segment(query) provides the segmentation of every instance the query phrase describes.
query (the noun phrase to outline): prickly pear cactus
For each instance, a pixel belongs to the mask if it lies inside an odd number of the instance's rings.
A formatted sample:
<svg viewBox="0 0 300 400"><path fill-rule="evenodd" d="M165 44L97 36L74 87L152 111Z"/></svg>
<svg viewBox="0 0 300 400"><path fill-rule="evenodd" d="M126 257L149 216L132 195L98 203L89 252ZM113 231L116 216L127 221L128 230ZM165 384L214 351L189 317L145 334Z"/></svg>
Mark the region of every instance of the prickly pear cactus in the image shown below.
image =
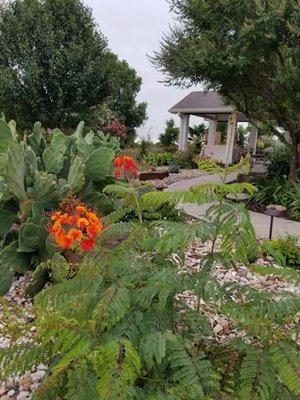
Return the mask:
<svg viewBox="0 0 300 400"><path fill-rule="evenodd" d="M75 194L89 205L96 208L102 214L112 210L112 204L101 189L113 180L111 175L112 163L116 152L119 152L118 142L106 135L91 132L84 135L84 122L79 124L73 135L66 135L57 128L47 135L38 121L34 126L31 134L22 138L18 136L16 125L13 121L7 123L0 118L0 239L2 240L0 248L0 293L8 289L12 280L13 273L24 273L27 269L35 267L52 258L57 249L50 249L47 243L48 233L46 227L49 218L46 214L58 208L59 203L70 193ZM43 279L49 276L49 271L39 269L37 273L38 279L37 287L41 286Z"/></svg>

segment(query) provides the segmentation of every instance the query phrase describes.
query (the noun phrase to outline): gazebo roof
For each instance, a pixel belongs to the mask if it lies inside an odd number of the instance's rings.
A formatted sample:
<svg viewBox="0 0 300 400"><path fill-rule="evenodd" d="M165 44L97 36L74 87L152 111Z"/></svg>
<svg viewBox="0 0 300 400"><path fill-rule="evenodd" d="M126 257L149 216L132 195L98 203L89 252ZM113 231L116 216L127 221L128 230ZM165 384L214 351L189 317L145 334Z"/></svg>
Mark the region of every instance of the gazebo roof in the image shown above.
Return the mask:
<svg viewBox="0 0 300 400"><path fill-rule="evenodd" d="M212 91L194 91L189 94L185 97L178 103L172 107L169 111L170 113L177 114L179 113L188 114L199 116L208 119L215 119L219 121L228 121L228 116L234 112L237 112L233 106L227 104L223 99L218 92ZM243 114L238 112L237 114L239 122L247 121L247 118Z"/></svg>

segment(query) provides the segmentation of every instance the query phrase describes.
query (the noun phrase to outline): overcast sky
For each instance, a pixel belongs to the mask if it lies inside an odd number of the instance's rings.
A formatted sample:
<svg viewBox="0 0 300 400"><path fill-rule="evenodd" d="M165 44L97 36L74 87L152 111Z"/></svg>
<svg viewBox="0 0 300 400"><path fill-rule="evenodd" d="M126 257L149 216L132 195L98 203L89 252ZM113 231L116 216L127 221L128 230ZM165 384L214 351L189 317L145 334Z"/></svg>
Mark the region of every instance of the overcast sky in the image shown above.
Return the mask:
<svg viewBox="0 0 300 400"><path fill-rule="evenodd" d="M147 58L147 54L152 55L153 51L159 49L159 44L164 32L168 32L172 17L169 11L169 6L166 0L83 0L93 9L93 14L100 29L107 38L109 42L110 47L121 59L125 59L133 67L134 67L143 80L142 90L139 95L139 100L147 101L148 105L148 113L149 119L139 131L139 136L146 136L150 131L151 137L154 141L163 130L165 120L173 116L167 110L177 103L189 91L171 87L166 87L159 81L163 78L153 67ZM179 124L179 118L175 116L176 123Z"/></svg>

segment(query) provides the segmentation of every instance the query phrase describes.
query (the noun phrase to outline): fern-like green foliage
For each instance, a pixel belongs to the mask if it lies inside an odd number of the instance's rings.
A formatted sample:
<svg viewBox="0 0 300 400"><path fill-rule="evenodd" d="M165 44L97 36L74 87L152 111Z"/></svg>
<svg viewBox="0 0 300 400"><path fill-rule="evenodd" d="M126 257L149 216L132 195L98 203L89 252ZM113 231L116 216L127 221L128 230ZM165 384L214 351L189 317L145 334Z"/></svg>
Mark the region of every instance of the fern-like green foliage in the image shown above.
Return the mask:
<svg viewBox="0 0 300 400"><path fill-rule="evenodd" d="M59 398L69 400L248 400L296 400L299 396L299 363L297 359L298 347L295 341L297 317L300 310L299 298L287 292L275 293L260 291L234 283L222 284L213 279L212 273L217 264L234 269L236 261L249 264L258 252L254 231L244 205L225 201L226 185L199 187L188 192L170 193L148 193L139 198L134 187L118 184L105 188L107 194L124 200L125 206L105 219L110 224L103 233L94 255L86 257L76 277L67 280L55 271L50 270L61 282L39 293L36 299L37 331L34 343L17 345L0 351L0 380L14 374L21 374L42 362L49 366L48 373L33 396L33 400L53 400ZM177 203L181 201L204 202L212 198L216 201L201 219L187 224L165 221L144 222L136 219L129 222L120 222L128 211L134 209L139 213L145 207L157 207L163 200ZM202 307L229 317L242 338L220 343ZM210 244L207 254L199 257L199 273L177 268L185 262L184 251L190 242L197 238ZM192 308L180 295L189 292L197 298ZM105 247L110 240L117 237L122 239L118 245ZM235 186L234 191L247 190L246 186Z"/></svg>

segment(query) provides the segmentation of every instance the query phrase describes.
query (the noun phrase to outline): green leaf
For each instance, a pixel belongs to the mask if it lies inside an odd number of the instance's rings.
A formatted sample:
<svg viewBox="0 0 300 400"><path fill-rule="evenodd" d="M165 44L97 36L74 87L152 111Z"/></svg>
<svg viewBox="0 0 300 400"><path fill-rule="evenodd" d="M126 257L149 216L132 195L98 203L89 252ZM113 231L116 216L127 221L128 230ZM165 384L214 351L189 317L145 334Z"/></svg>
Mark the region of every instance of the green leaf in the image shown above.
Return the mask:
<svg viewBox="0 0 300 400"><path fill-rule="evenodd" d="M0 295L4 295L10 288L12 284L13 280L13 273L6 267L2 265L0 265Z"/></svg>
<svg viewBox="0 0 300 400"><path fill-rule="evenodd" d="M100 148L91 153L86 163L86 175L87 179L97 182L104 180L111 172L112 164L115 154L113 150L106 148Z"/></svg>
<svg viewBox="0 0 300 400"><path fill-rule="evenodd" d="M70 168L68 176L68 183L70 186L73 193L77 193L83 189L85 182L85 176L84 174L85 170L85 166L81 158L77 156L73 161Z"/></svg>
<svg viewBox="0 0 300 400"><path fill-rule="evenodd" d="M22 226L19 232L19 236L18 241L19 246L18 251L21 252L32 252L36 251L45 246L45 241L48 234L45 226L47 219L44 214L44 209L40 203L37 202L32 204L32 217L28 218L26 222Z"/></svg>
<svg viewBox="0 0 300 400"><path fill-rule="evenodd" d="M92 207L96 207L98 211L104 214L107 214L113 211L114 207L114 206L111 200L103 193L98 192L94 192L90 193L85 196L84 199L85 202Z"/></svg>
<svg viewBox="0 0 300 400"><path fill-rule="evenodd" d="M2 265L3 265L12 271L17 272L15 273L23 274L29 270L31 259L31 255L24 253L22 253L18 252L18 242L14 241L3 249L0 253L0 261Z"/></svg>
<svg viewBox="0 0 300 400"><path fill-rule="evenodd" d="M55 253L52 258L51 262L51 266L49 274L55 284L62 282L67 279L70 274L70 265L62 255L58 253Z"/></svg>
<svg viewBox="0 0 300 400"><path fill-rule="evenodd" d="M31 145L32 149L37 156L41 155L45 147L45 141L44 137L42 133L42 127L40 122L36 122L34 125L32 135L31 133L28 137L29 144Z"/></svg>
<svg viewBox="0 0 300 400"><path fill-rule="evenodd" d="M8 149L13 140L13 136L10 128L6 122L1 119L0 120L0 172L1 176L4 173L8 155Z"/></svg>
<svg viewBox="0 0 300 400"><path fill-rule="evenodd" d="M25 179L25 170L26 172L24 157L24 153L20 146L13 142L10 146L8 151L8 155L5 174L5 182L8 190L13 196L17 200L21 201L26 200L27 196L26 196L24 183Z"/></svg>
<svg viewBox="0 0 300 400"><path fill-rule="evenodd" d="M45 149L42 156L45 167L47 172L57 174L60 172L63 167L64 159L64 155L66 151L66 137L62 132L58 130L54 130L52 139L49 147Z"/></svg>
<svg viewBox="0 0 300 400"><path fill-rule="evenodd" d="M58 206L59 200L58 186L56 176L42 171L37 171L35 175L35 180L34 185L28 192L32 197L33 199L37 200L47 209L52 209Z"/></svg>
<svg viewBox="0 0 300 400"><path fill-rule="evenodd" d="M17 215L11 212L4 209L5 208L0 208L0 237L3 238L7 233L13 224L13 223L17 221Z"/></svg>

